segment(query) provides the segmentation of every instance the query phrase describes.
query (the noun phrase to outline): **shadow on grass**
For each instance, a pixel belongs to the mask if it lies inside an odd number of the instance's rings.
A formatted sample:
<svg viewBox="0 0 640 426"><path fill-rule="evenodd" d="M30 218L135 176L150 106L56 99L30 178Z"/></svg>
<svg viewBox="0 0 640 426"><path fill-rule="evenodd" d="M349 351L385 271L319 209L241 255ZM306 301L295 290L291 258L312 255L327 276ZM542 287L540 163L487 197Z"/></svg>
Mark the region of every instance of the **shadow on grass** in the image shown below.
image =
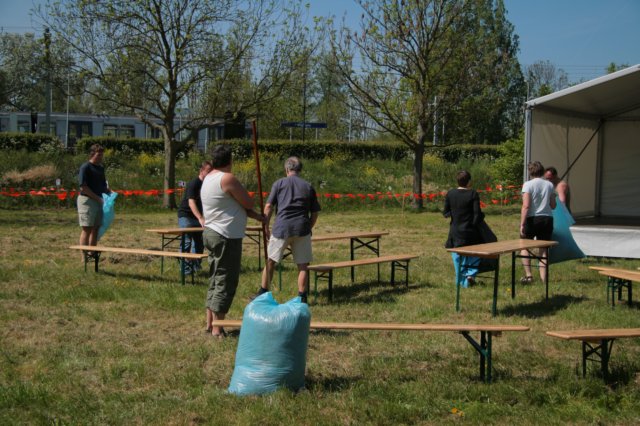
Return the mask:
<svg viewBox="0 0 640 426"><path fill-rule="evenodd" d="M414 283L407 286L403 283L397 283L394 285L385 281L369 281L360 283L333 284L333 298L332 302L328 302L328 288L318 290L318 297L315 303L326 303L334 305L353 303L368 304L382 302L388 303L395 302L398 296L406 293L413 289L417 289L426 286L431 287L431 285L418 283ZM319 285L326 287L326 283L322 282ZM379 291L374 291L378 289L382 289ZM311 297L314 297L312 293Z"/></svg>
<svg viewBox="0 0 640 426"><path fill-rule="evenodd" d="M338 392L349 388L354 383L355 383L363 378L357 376L345 377L341 376L327 377L317 377L313 374L308 374L305 378L305 386L310 389L320 389L327 392Z"/></svg>
<svg viewBox="0 0 640 426"><path fill-rule="evenodd" d="M610 367L609 372L604 382L613 389L615 389L621 386L626 386L635 381L639 371L638 366L634 363L630 365L626 364L619 364L617 363L612 367L610 363ZM598 371L599 376L602 377L601 371Z"/></svg>
<svg viewBox="0 0 640 426"><path fill-rule="evenodd" d="M557 312L566 309L569 305L582 302L589 299L585 297L577 297L569 295L555 295L546 300L541 300L537 302L506 307L507 308L498 309L498 314L506 316L518 316L528 318L537 318L554 315Z"/></svg>
<svg viewBox="0 0 640 426"><path fill-rule="evenodd" d="M176 284L181 285L182 283L179 274L171 274L171 273L163 275L152 275L122 272L115 272L101 269L97 274L106 275L115 278L123 278L146 282L161 282L169 284ZM198 286L203 285L209 285L206 276L197 275L195 279L194 285ZM185 281L185 285L191 285L191 276L187 274Z"/></svg>

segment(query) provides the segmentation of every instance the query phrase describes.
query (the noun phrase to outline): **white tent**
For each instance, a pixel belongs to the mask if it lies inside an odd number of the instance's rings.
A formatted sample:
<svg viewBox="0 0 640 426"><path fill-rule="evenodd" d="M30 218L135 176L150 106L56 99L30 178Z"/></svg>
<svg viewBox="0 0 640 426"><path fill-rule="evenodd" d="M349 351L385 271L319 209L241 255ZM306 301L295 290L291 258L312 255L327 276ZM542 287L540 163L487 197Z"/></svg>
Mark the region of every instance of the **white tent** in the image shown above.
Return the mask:
<svg viewBox="0 0 640 426"><path fill-rule="evenodd" d="M555 166L570 186L572 214L577 218L595 218L605 225L605 217L620 224L640 226L640 64L548 95L528 101L526 105L525 140L525 170L527 162L538 160L546 167ZM584 248L574 232L576 240L586 254L603 255ZM640 257L640 249L634 256L613 254L613 257ZM640 241L640 233L632 237Z"/></svg>

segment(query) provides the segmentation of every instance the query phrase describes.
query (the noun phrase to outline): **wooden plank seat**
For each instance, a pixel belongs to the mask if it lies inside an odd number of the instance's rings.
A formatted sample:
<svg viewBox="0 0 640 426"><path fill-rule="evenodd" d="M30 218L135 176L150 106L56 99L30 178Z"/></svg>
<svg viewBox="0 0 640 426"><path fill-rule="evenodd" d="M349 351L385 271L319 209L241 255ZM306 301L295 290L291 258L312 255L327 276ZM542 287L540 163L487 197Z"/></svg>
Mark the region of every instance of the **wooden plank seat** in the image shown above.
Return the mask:
<svg viewBox="0 0 640 426"><path fill-rule="evenodd" d="M492 337L499 337L504 332L520 332L529 331L530 327L515 325L475 324L444 324L402 323L365 323L319 322L311 321L310 329L321 329L328 330L332 329L353 330L386 330L409 331L443 331L460 333L480 355L480 361L479 370L481 379L488 383L492 381ZM214 320L212 325L226 327L241 327L242 320ZM479 340L475 339L471 332L480 332Z"/></svg>
<svg viewBox="0 0 640 426"><path fill-rule="evenodd" d="M614 340L621 338L635 338L640 337L640 328L620 328L616 329L593 329L579 330L557 331L546 331L547 336L559 338L566 340L578 340L582 341L582 363L583 377L586 376L587 361L599 362L602 374L605 379L608 377L608 367Z"/></svg>
<svg viewBox="0 0 640 426"><path fill-rule="evenodd" d="M155 250L128 248L124 248L103 246L73 245L68 248L76 250L82 250L84 254L84 267L86 273L87 267L87 263L92 260L94 261L94 269L97 273L99 269L98 265L101 253L106 252L127 254L143 256L147 256L170 257L180 259L180 269L182 286L185 284L185 261L199 260L207 258L208 254L174 252L172 251ZM194 274L192 274L192 284L194 284Z"/></svg>
<svg viewBox="0 0 640 426"><path fill-rule="evenodd" d="M607 303L609 303L609 298L611 297L612 308L615 307L615 297L617 292L618 301L622 301L622 292L625 287L627 290L627 302L628 306L632 306L632 285L633 281L640 281L640 271L631 270L602 266L590 266L589 269L594 270L607 277L607 286L606 290L607 298Z"/></svg>
<svg viewBox="0 0 640 426"><path fill-rule="evenodd" d="M412 254L398 254L396 255L391 255L361 259L309 265L308 270L314 272L314 293L317 298L317 284L319 279L325 279L328 283L328 295L329 301L332 301L333 280L333 270L343 268L353 268L358 266L371 265L385 263L391 263L391 284L395 286L395 276L396 268L405 271L405 285L408 286L409 270L409 264L410 260L418 257L418 255Z"/></svg>

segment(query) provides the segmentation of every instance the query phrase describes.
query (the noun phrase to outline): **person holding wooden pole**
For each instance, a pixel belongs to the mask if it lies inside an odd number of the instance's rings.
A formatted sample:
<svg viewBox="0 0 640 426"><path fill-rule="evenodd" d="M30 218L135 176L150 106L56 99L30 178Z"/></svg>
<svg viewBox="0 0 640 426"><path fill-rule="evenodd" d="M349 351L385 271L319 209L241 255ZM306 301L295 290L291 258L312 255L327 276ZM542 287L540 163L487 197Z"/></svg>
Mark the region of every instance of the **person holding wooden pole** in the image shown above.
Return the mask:
<svg viewBox="0 0 640 426"><path fill-rule="evenodd" d="M242 241L245 235L247 216L264 223L264 216L254 210L254 201L236 177L231 173L232 163L232 153L230 145L216 145L212 152L212 170L204 179L201 191L201 198L204 216L204 227L203 236L204 244L210 253L208 258L210 271L209 286L206 302L206 331L217 337L225 337L224 328L212 326L212 321L224 319L233 301L239 280L242 252Z"/></svg>

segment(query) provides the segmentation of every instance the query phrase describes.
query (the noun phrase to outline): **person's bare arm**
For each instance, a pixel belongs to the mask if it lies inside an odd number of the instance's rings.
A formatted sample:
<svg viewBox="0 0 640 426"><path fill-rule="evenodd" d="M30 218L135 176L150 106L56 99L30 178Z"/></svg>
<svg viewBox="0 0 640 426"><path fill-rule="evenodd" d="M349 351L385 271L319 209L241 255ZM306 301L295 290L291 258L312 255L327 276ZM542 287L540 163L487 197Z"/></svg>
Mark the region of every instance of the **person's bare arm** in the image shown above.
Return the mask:
<svg viewBox="0 0 640 426"><path fill-rule="evenodd" d="M264 223L264 216L254 210L254 201L246 190L235 176L230 173L225 173L221 180L221 186L222 190L231 195L240 205L246 209L247 216Z"/></svg>
<svg viewBox="0 0 640 426"><path fill-rule="evenodd" d="M318 216L318 212L313 212L312 214L311 212L310 220L311 228L313 229L317 221Z"/></svg>
<svg viewBox="0 0 640 426"><path fill-rule="evenodd" d="M250 196L246 190L239 181L233 174L229 173L225 173L221 180L221 187L223 191L229 194L243 207L248 210L253 210L254 204L254 200Z"/></svg>
<svg viewBox="0 0 640 426"><path fill-rule="evenodd" d="M562 181L557 185L556 190L558 195L558 199L566 205L568 205L569 199L568 190L568 186L566 182Z"/></svg>
<svg viewBox="0 0 640 426"><path fill-rule="evenodd" d="M522 207L521 211L520 230L520 236L525 236L524 231L526 220L530 206L531 202L531 196L529 193L525 192L522 196Z"/></svg>

